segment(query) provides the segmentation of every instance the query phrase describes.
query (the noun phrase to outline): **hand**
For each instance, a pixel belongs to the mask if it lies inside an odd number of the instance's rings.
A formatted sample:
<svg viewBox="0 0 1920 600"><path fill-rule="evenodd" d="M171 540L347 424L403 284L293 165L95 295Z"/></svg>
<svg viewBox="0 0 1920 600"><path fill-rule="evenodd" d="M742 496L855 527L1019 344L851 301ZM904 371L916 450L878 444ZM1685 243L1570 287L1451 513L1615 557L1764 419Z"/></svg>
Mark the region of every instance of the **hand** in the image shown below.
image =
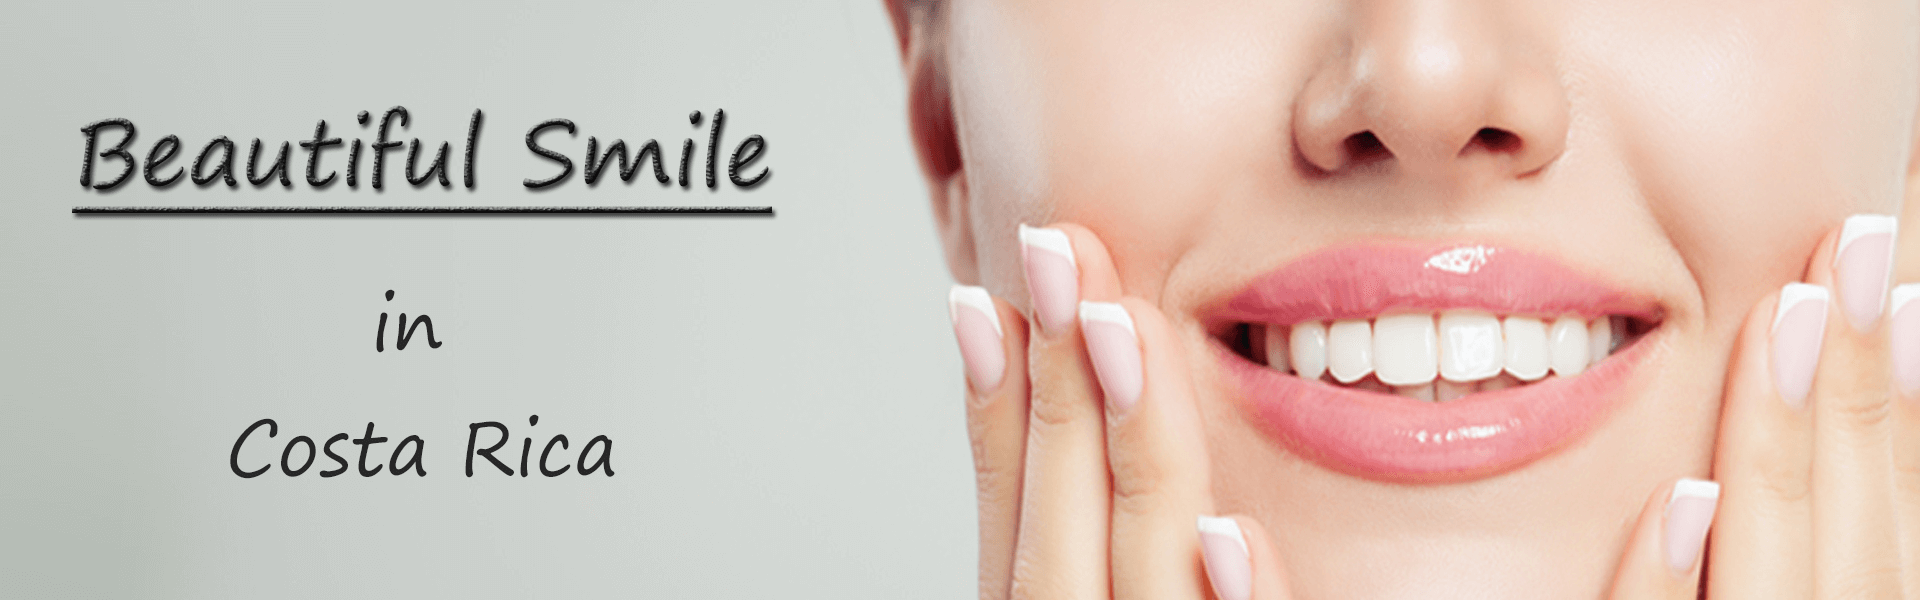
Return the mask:
<svg viewBox="0 0 1920 600"><path fill-rule="evenodd" d="M1175 600L1208 598L1210 588L1220 600L1277 599L1287 597L1278 561L1261 525L1246 517L1214 518L1206 443L1195 406L1185 357L1163 315L1149 302L1123 296L1107 250L1088 229L1065 224L1023 231L1023 253L1039 327L981 288L955 287L951 312L969 375L967 415L976 468L980 527L980 595L982 599L1146 598Z"/></svg>
<svg viewBox="0 0 1920 600"><path fill-rule="evenodd" d="M1857 217L1822 241L1807 270L1807 284L1792 284L1762 300L1745 321L1728 374L1713 470L1724 490L1714 515L1715 484L1690 480L1658 490L1646 504L1616 576L1613 598L1920 598L1920 403L1912 395L1920 380L1920 346L1890 353L1890 341L1920 345L1920 304L1895 303L1893 315L1881 315L1894 239L1891 217ZM1898 358L1907 398L1896 392L1892 375ZM1920 287L1905 287L1896 297L1911 297ZM1710 521L1713 543L1702 552ZM1711 567L1702 583L1701 555Z"/></svg>
<svg viewBox="0 0 1920 600"><path fill-rule="evenodd" d="M1025 255L1039 328L979 288L957 288L953 315L969 370L968 416L980 491L982 598L1204 598L1209 587L1222 599L1286 597L1282 570L1262 528L1251 519L1203 520L1199 536L1188 523L1212 513L1206 453L1184 362L1163 316L1144 300L1106 304L1122 295L1109 258L1096 236L1074 225L1033 233ZM1880 315L1891 239L1861 236L1842 250L1838 231L1823 241L1807 272L1813 287L1793 286L1760 302L1748 317L1730 365L1714 474L1726 487L1703 481L1674 482L1655 492L1644 507L1611 589L1613 598L1718 597L1920 598L1920 510L1920 399L1920 311ZM1891 360L1902 360L1906 400L1896 400ZM1904 355L1889 348L1890 334L1913 343ZM1075 314L1081 297L1097 303ZM1705 548L1709 523L1715 542ZM1704 563L1715 565L1703 583Z"/></svg>

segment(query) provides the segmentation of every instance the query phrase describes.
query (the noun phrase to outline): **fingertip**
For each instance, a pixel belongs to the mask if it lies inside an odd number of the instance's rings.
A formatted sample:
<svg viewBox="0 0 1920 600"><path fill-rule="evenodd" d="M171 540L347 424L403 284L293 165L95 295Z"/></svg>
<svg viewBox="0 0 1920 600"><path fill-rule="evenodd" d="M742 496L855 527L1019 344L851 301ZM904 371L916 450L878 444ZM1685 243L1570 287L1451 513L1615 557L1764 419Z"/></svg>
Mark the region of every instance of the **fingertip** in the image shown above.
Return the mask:
<svg viewBox="0 0 1920 600"><path fill-rule="evenodd" d="M1119 300L1117 304L1123 307L1131 317L1135 330L1141 341L1141 345L1152 355L1152 349L1161 347L1169 340L1170 334L1165 316L1152 303L1136 297L1128 297Z"/></svg>
<svg viewBox="0 0 1920 600"><path fill-rule="evenodd" d="M1064 230L1052 227L1032 227L1023 223L1018 226L1018 237L1023 274L1035 317L1045 335L1061 337L1073 324L1072 314L1074 307L1082 297L1079 262L1070 239Z"/></svg>
<svg viewBox="0 0 1920 600"><path fill-rule="evenodd" d="M1708 480L1683 478L1671 484L1665 503L1662 528L1663 555L1671 573L1684 579L1696 578L1706 539L1717 510L1720 493L1720 483Z"/></svg>
<svg viewBox="0 0 1920 600"><path fill-rule="evenodd" d="M1835 265L1840 243L1845 226L1844 222L1839 225L1831 228L1822 236L1815 247L1803 274L1802 281L1812 284L1831 287L1835 279Z"/></svg>
<svg viewBox="0 0 1920 600"><path fill-rule="evenodd" d="M1233 517L1213 517L1202 515L1197 518L1197 526L1205 573L1215 596L1222 600L1251 600L1254 586L1254 576L1252 559L1244 528Z"/></svg>
<svg viewBox="0 0 1920 600"><path fill-rule="evenodd" d="M1139 298L1129 297L1118 302L1132 318L1141 354L1143 395L1161 408L1156 409L1177 426L1188 427L1197 417L1191 415L1191 384L1184 352L1173 328L1164 314L1154 304Z"/></svg>
<svg viewBox="0 0 1920 600"><path fill-rule="evenodd" d="M1232 515L1224 518L1230 519L1240 533L1250 573L1250 592L1248 597L1263 600L1281 600L1291 597L1282 561L1270 535L1257 519L1244 515Z"/></svg>
<svg viewBox="0 0 1920 600"><path fill-rule="evenodd" d="M978 396L990 394L1002 382L1008 357L1003 316L994 300L984 287L954 284L949 291L949 315L970 386Z"/></svg>
<svg viewBox="0 0 1920 600"><path fill-rule="evenodd" d="M1630 539L1616 572L1609 597L1618 600L1642 600L1654 598L1695 598L1700 586L1699 569L1707 527L1713 518L1711 506L1703 515L1698 509L1698 501L1711 487L1711 497L1718 499L1718 483L1682 477L1662 484L1648 496L1635 522Z"/></svg>
<svg viewBox="0 0 1920 600"><path fill-rule="evenodd" d="M992 296L992 305L1001 326L1003 345L1009 359L1010 370L1018 371L1024 374L1024 357L1028 343L1029 323L1018 307L998 296Z"/></svg>
<svg viewBox="0 0 1920 600"><path fill-rule="evenodd" d="M1070 222L1055 222L1045 227L1062 233L1070 245L1079 275L1080 299L1100 301L1115 301L1122 297L1123 291L1109 250L1099 236L1085 226Z"/></svg>
<svg viewBox="0 0 1920 600"><path fill-rule="evenodd" d="M1082 301L1078 310L1079 322L1088 355L1110 414L1121 415L1128 413L1139 400L1144 390L1144 378L1142 354L1134 321L1125 307L1118 303Z"/></svg>

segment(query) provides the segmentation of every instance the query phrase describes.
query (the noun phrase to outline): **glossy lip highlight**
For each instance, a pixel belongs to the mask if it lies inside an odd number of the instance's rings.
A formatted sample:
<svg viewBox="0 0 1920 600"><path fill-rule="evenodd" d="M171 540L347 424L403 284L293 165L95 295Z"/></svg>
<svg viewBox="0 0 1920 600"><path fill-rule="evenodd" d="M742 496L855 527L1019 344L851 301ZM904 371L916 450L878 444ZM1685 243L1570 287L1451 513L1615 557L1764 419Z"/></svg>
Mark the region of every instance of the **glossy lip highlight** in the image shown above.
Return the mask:
<svg viewBox="0 0 1920 600"><path fill-rule="evenodd" d="M1302 379L1248 360L1222 344L1215 349L1242 391L1242 406L1264 434L1298 454L1338 471L1370 479L1400 482L1437 482L1470 480L1510 470L1553 452L1592 429L1611 410L1635 371L1653 355L1653 344L1632 343L1580 374L1433 403ZM1206 317L1209 330L1220 331L1239 323L1289 325L1302 321L1371 318L1396 312L1472 309L1507 315L1604 317L1612 314L1652 323L1662 314L1654 301L1590 280L1551 260L1509 249L1474 244L1400 243L1340 247L1313 253L1261 277Z"/></svg>
<svg viewBox="0 0 1920 600"><path fill-rule="evenodd" d="M1451 309L1477 309L1501 315L1557 316L1571 314L1589 318L1614 314L1642 320L1657 320L1660 312L1651 300L1635 297L1617 289L1591 281L1550 260L1522 252L1477 244L1403 244L1342 247L1316 252L1261 277L1210 316L1209 325L1249 322L1285 325L1303 321L1369 318L1398 311L1437 311Z"/></svg>

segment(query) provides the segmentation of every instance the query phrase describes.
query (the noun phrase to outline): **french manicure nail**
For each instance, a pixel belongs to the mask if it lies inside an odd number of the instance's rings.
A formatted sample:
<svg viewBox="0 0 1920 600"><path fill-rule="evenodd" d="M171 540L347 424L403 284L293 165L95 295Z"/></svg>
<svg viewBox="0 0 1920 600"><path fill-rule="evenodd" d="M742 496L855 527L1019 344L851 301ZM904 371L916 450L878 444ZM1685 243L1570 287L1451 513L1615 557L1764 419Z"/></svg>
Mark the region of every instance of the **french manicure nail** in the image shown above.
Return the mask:
<svg viewBox="0 0 1920 600"><path fill-rule="evenodd" d="M1849 217L1842 228L1833 264L1840 301L1850 321L1857 331L1869 331L1883 312L1893 259L1898 218L1888 215L1863 214Z"/></svg>
<svg viewBox="0 0 1920 600"><path fill-rule="evenodd" d="M1668 566L1681 573L1691 572L1700 556L1717 507L1720 485L1709 480L1682 479L1675 483L1666 506L1664 525L1664 549Z"/></svg>
<svg viewBox="0 0 1920 600"><path fill-rule="evenodd" d="M1920 390L1920 305L1913 305L1909 302L1920 298L1920 284L1905 284L1896 287L1891 291L1890 312L1890 352L1894 373L1902 393L1910 396ZM1910 307L1917 309L1912 311L1904 310Z"/></svg>
<svg viewBox="0 0 1920 600"><path fill-rule="evenodd" d="M1079 315L1082 332L1093 367L1106 399L1116 413L1123 413L1134 405L1141 396L1143 384L1142 358L1133 321L1124 307L1118 303L1080 302Z"/></svg>
<svg viewBox="0 0 1920 600"><path fill-rule="evenodd" d="M976 391L987 392L997 387L1004 373L1006 361L1003 343L1003 331L991 296L984 287L956 285L950 291L949 301L950 317L969 379Z"/></svg>
<svg viewBox="0 0 1920 600"><path fill-rule="evenodd" d="M1811 387L1821 351L1830 295L1825 287L1801 283L1789 283L1781 289L1771 331L1771 349L1772 369L1776 390L1789 405L1798 408L1803 406Z"/></svg>
<svg viewBox="0 0 1920 600"><path fill-rule="evenodd" d="M1252 579L1250 555L1244 534L1235 520L1225 517L1210 517L1202 515L1197 518L1204 567L1215 594L1221 600L1249 600L1251 596Z"/></svg>
<svg viewBox="0 0 1920 600"><path fill-rule="evenodd" d="M1030 227L1023 224L1018 228L1026 279L1038 319L1045 330L1052 332L1061 331L1073 318L1075 305L1079 301L1077 266L1069 239L1065 232L1059 229Z"/></svg>

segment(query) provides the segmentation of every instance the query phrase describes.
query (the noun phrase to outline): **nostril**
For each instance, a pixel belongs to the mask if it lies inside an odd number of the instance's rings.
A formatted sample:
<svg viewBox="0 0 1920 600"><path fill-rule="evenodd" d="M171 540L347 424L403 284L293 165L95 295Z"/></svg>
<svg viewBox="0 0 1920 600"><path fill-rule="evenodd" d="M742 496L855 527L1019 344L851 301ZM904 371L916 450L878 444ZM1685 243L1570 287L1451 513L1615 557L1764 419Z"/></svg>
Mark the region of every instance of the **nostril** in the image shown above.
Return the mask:
<svg viewBox="0 0 1920 600"><path fill-rule="evenodd" d="M1390 158L1392 154L1382 141L1372 131L1361 131L1350 136L1343 142L1351 165L1360 165L1370 163Z"/></svg>
<svg viewBox="0 0 1920 600"><path fill-rule="evenodd" d="M1508 131L1492 128L1483 128L1478 130L1466 147L1462 149L1463 154L1476 148L1481 148L1494 153L1516 153L1522 145L1522 139L1517 135Z"/></svg>

